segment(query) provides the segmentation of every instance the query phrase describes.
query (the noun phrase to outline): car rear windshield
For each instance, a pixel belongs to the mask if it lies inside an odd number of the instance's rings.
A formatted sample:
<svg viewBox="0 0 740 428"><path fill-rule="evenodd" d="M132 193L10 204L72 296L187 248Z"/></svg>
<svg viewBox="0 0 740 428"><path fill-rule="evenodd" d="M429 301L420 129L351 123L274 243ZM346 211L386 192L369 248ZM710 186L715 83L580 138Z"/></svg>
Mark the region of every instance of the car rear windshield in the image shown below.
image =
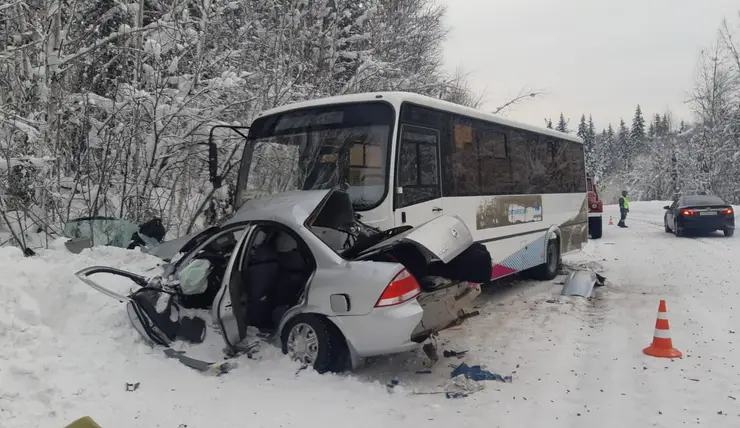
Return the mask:
<svg viewBox="0 0 740 428"><path fill-rule="evenodd" d="M725 202L720 198L716 196L706 195L697 195L695 196L687 196L682 198L681 206L690 206L713 205L725 205Z"/></svg>

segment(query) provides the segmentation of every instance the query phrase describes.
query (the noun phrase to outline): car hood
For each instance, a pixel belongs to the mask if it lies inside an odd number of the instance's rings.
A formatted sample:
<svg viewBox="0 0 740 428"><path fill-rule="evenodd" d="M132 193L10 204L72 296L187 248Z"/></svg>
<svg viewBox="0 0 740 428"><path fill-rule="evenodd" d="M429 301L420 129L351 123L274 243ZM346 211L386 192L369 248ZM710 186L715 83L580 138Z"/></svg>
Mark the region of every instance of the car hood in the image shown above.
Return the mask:
<svg viewBox="0 0 740 428"><path fill-rule="evenodd" d="M334 192L342 192L338 190L328 189L323 190L291 191L268 196L260 197L246 201L229 220L223 224L226 225L249 221L262 220L275 220L292 226L303 225L314 212L321 207L326 199ZM349 211L353 210L350 201Z"/></svg>

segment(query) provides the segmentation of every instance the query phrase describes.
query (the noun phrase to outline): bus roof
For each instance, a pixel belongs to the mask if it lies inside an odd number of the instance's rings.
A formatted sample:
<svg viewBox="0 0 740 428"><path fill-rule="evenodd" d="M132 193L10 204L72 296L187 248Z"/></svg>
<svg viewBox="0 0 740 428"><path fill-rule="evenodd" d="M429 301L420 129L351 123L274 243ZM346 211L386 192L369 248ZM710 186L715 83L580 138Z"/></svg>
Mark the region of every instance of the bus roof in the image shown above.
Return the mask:
<svg viewBox="0 0 740 428"><path fill-rule="evenodd" d="M256 117L260 117L302 108L306 108L334 104L373 101L381 99L388 101L397 106L405 101L435 109L441 110L495 123L506 126L538 133L582 144L583 140L573 135L563 133L550 129L526 124L504 118L481 110L459 105L454 103L418 94L406 92L372 92L328 97L289 104L261 112Z"/></svg>

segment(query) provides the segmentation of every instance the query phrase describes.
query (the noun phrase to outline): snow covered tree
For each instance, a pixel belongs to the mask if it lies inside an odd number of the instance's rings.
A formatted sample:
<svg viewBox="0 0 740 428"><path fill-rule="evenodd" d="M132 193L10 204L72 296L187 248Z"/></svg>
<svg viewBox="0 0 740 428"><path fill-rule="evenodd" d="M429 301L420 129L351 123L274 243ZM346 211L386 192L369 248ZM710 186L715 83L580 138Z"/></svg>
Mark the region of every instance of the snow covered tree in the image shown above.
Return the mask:
<svg viewBox="0 0 740 428"><path fill-rule="evenodd" d="M113 215L139 221L158 215L175 235L194 225L196 208L214 202L228 212L242 141L218 132L220 169L226 175L224 191L214 192L208 180L206 157L202 145L212 124L248 124L259 110L305 99L364 91L406 90L437 96L451 85L466 89L464 76L447 75L442 66L442 43L447 33L444 18L445 9L432 0L351 0L207 1L142 0L131 2L85 0L76 2L16 2L0 5L0 154L0 203L0 212L18 208L35 223L58 227L60 222L78 215ZM467 89L458 102L473 104L481 98Z"/></svg>
<svg viewBox="0 0 740 428"><path fill-rule="evenodd" d="M629 170L631 157L630 131L627 127L623 119L620 119L620 123L618 131L617 130L615 157L617 168L622 171Z"/></svg>
<svg viewBox="0 0 740 428"><path fill-rule="evenodd" d="M595 125L593 121L593 119L591 115L589 115L589 118L587 132L587 140L591 142L595 142L596 136Z"/></svg>
<svg viewBox="0 0 740 428"><path fill-rule="evenodd" d="M555 128L557 131L565 133L569 133L570 131L568 128L568 123L564 117L564 116L561 112L558 123Z"/></svg>
<svg viewBox="0 0 740 428"><path fill-rule="evenodd" d="M596 138L593 120L590 115L587 122L585 115L582 115L577 130L577 136L584 141L584 151L586 159L586 168L589 173L594 173L597 155L595 150Z"/></svg>
<svg viewBox="0 0 740 428"><path fill-rule="evenodd" d="M588 123L587 125L585 114L582 114L577 130L577 136L582 139L586 141L588 130Z"/></svg>
<svg viewBox="0 0 740 428"><path fill-rule="evenodd" d="M635 111L629 136L630 144L629 143L630 149L629 156L633 157L642 152L645 148L646 126L640 105L638 104Z"/></svg>
<svg viewBox="0 0 740 428"><path fill-rule="evenodd" d="M545 120L546 128L549 129L553 129L553 124L552 119L548 119L550 118L546 119Z"/></svg>

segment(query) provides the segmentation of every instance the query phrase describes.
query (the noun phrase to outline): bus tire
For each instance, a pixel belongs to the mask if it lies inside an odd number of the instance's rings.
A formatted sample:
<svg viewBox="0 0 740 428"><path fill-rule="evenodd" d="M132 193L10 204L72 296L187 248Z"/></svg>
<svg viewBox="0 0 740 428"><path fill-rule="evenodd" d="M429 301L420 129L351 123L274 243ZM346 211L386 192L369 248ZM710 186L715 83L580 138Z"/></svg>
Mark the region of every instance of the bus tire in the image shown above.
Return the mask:
<svg viewBox="0 0 740 428"><path fill-rule="evenodd" d="M599 239L602 237L603 229L602 217L589 217L588 224L588 228L591 239Z"/></svg>
<svg viewBox="0 0 740 428"><path fill-rule="evenodd" d="M560 266L560 247L558 238L554 238L549 240L547 244L546 259L545 263L536 267L532 271L532 277L537 280L546 281L552 280L557 276Z"/></svg>

